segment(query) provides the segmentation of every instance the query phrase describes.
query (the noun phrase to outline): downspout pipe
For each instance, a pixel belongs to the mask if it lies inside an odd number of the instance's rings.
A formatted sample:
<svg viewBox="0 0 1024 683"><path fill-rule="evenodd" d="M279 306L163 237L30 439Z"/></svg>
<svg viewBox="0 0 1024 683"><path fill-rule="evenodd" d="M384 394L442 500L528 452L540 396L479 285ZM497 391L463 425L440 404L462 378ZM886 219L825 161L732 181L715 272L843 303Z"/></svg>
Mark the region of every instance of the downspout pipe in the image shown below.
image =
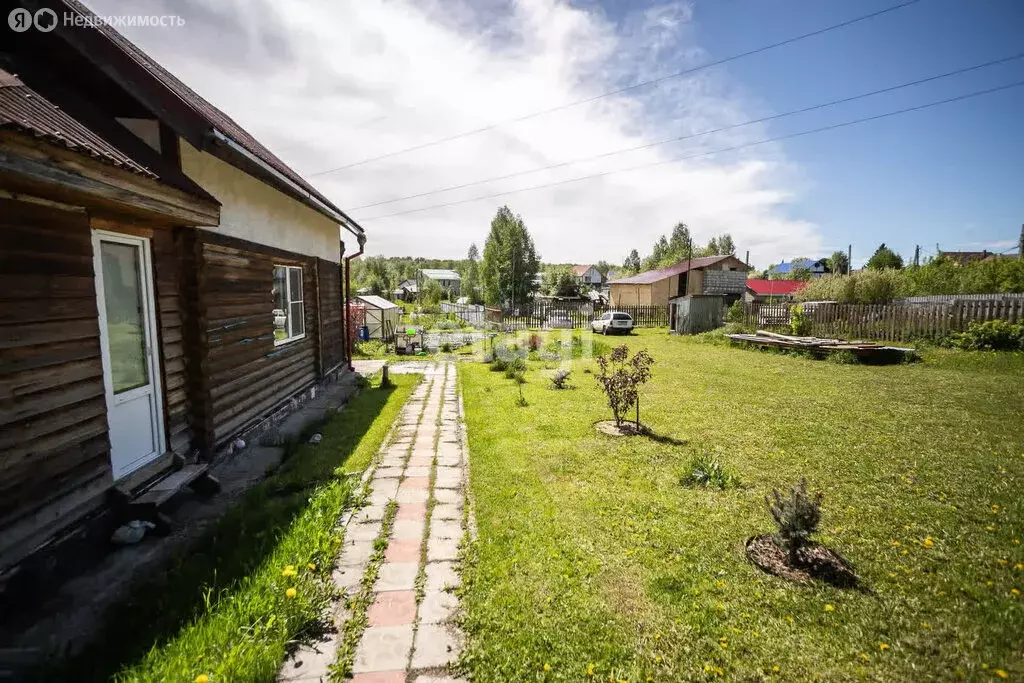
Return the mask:
<svg viewBox="0 0 1024 683"><path fill-rule="evenodd" d="M346 335L345 342L347 346L347 356L350 371L354 371L354 366L352 360L353 351L351 329L352 322L350 318L351 312L351 284L350 280L351 270L351 260L363 254L366 239L364 233L357 236L359 249L356 253L345 257L345 293L344 300L345 308L344 317L346 321L345 330Z"/></svg>

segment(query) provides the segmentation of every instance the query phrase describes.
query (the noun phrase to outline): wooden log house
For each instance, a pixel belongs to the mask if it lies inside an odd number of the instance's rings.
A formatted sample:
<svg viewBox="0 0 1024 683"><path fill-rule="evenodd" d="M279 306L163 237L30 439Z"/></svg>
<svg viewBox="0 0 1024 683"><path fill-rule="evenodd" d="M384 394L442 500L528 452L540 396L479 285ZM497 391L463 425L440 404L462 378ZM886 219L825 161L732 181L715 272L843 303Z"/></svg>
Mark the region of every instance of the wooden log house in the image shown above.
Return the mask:
<svg viewBox="0 0 1024 683"><path fill-rule="evenodd" d="M59 24L53 31L6 32L0 50L0 586L32 556L88 518L120 522L112 510L189 467L199 473L236 437L287 403L347 370L343 313L345 244L363 246L363 229L231 120L108 26ZM90 15L76 0L39 0L29 7Z"/></svg>

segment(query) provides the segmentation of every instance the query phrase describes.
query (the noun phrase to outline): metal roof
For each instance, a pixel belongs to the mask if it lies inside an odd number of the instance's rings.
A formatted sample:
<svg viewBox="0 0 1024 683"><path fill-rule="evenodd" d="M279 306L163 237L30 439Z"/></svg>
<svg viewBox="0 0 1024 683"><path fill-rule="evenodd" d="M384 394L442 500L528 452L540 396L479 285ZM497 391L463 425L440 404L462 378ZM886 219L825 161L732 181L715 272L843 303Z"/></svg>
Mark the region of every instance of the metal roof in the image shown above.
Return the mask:
<svg viewBox="0 0 1024 683"><path fill-rule="evenodd" d="M581 277L586 274L588 270L593 266L590 265L575 265L571 268L576 276Z"/></svg>
<svg viewBox="0 0 1024 683"><path fill-rule="evenodd" d="M731 255L717 255L684 260L669 267L643 272L634 276L613 281L609 284L652 284L666 278L686 272L691 269L697 269L704 268L729 258L736 258Z"/></svg>
<svg viewBox="0 0 1024 683"><path fill-rule="evenodd" d="M447 269L421 269L420 272L426 277L435 280L461 280L460 276L456 271Z"/></svg>
<svg viewBox="0 0 1024 683"><path fill-rule="evenodd" d="M0 127L11 127L65 147L70 150L85 154L104 162L150 178L157 178L156 174L135 161L104 139L93 132L66 112L23 83L16 75L0 70Z"/></svg>
<svg viewBox="0 0 1024 683"><path fill-rule="evenodd" d="M782 263L772 268L772 272L781 273L789 273L795 267L802 267L808 269L812 269L817 266L825 263L827 259L821 258L823 259L797 259L788 263Z"/></svg>
<svg viewBox="0 0 1024 683"><path fill-rule="evenodd" d="M396 304L391 302L379 296L373 295L357 295L355 298L360 300L372 307L385 310L400 307Z"/></svg>
<svg viewBox="0 0 1024 683"><path fill-rule="evenodd" d="M748 279L746 284L749 289L758 295L774 295L781 296L794 294L807 286L808 282L796 280Z"/></svg>
<svg viewBox="0 0 1024 683"><path fill-rule="evenodd" d="M96 19L94 13L78 0L63 0L70 10L94 21L86 22L85 26L95 26L97 31L120 50L123 54L140 66L163 87L171 91L178 100L197 114L213 129L222 133L264 163L296 185L316 201L308 204L318 212L325 213L314 204L318 202L347 220L361 232L361 228L336 206L223 112L211 104L159 64L112 27Z"/></svg>

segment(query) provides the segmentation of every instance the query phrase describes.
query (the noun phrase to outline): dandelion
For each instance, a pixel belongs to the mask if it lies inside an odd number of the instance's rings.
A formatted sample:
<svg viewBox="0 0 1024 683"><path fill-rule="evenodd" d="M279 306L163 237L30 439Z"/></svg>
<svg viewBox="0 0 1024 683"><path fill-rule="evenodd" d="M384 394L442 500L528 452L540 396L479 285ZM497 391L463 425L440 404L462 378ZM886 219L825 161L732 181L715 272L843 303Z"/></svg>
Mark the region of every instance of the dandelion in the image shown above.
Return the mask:
<svg viewBox="0 0 1024 683"><path fill-rule="evenodd" d="M894 540L891 542L891 546L894 547L898 547L901 545L899 540Z"/></svg>
<svg viewBox="0 0 1024 683"><path fill-rule="evenodd" d="M826 604L824 607L824 611L827 612L833 612L835 609L833 605L831 604Z"/></svg>
<svg viewBox="0 0 1024 683"><path fill-rule="evenodd" d="M550 664L546 663L543 666L543 670L546 672L550 672L551 670Z"/></svg>
<svg viewBox="0 0 1024 683"><path fill-rule="evenodd" d="M930 629L931 627L929 623L930 622L923 622L922 621L921 626L926 629Z"/></svg>
<svg viewBox="0 0 1024 683"><path fill-rule="evenodd" d="M289 587L285 592L285 594L288 599L292 599L296 597L297 593L296 589L293 587Z"/></svg>
<svg viewBox="0 0 1024 683"><path fill-rule="evenodd" d="M1021 592L1018 588L1014 588L1010 590L1010 592L1011 596L1015 598L1020 596Z"/></svg>
<svg viewBox="0 0 1024 683"><path fill-rule="evenodd" d="M209 676L206 674L199 674L194 678L194 683L209 683Z"/></svg>
<svg viewBox="0 0 1024 683"><path fill-rule="evenodd" d="M281 572L282 577L288 578L296 576L297 572L294 565L287 565Z"/></svg>
<svg viewBox="0 0 1024 683"><path fill-rule="evenodd" d="M725 586L725 582L721 580L717 580L719 581L716 581L716 587L720 589L724 588Z"/></svg>
<svg viewBox="0 0 1024 683"><path fill-rule="evenodd" d="M595 674L595 668L593 663L588 663L586 671L586 675L589 677L593 677Z"/></svg>
<svg viewBox="0 0 1024 683"><path fill-rule="evenodd" d="M1001 669L994 669L993 671L997 677L1001 678L1002 679L1007 679L1008 675L1006 671Z"/></svg>
<svg viewBox="0 0 1024 683"><path fill-rule="evenodd" d="M996 529L996 527L992 525L988 525L987 527L986 525L986 530L990 532L994 532Z"/></svg>
<svg viewBox="0 0 1024 683"><path fill-rule="evenodd" d="M657 657L656 655L655 662L658 664L662 663L663 659L664 658L660 655L658 655Z"/></svg>
<svg viewBox="0 0 1024 683"><path fill-rule="evenodd" d="M997 514L999 511L999 505L995 504L994 503L991 507L992 513Z"/></svg>
<svg viewBox="0 0 1024 683"><path fill-rule="evenodd" d="M884 651L888 650L890 646L886 643L880 643L879 645L879 649L884 652Z"/></svg>
<svg viewBox="0 0 1024 683"><path fill-rule="evenodd" d="M929 536L922 542L922 546L925 548L932 548L934 544L934 542L931 536Z"/></svg>
<svg viewBox="0 0 1024 683"><path fill-rule="evenodd" d="M307 568L311 571L315 571L317 567L315 563L311 562L307 564Z"/></svg>
<svg viewBox="0 0 1024 683"><path fill-rule="evenodd" d="M775 674L776 673L780 672L780 666L778 665L773 665L772 670Z"/></svg>
<svg viewBox="0 0 1024 683"><path fill-rule="evenodd" d="M870 661L870 657L864 652L859 653L859 658L864 661Z"/></svg>
<svg viewBox="0 0 1024 683"><path fill-rule="evenodd" d="M1017 563L1015 566L1015 570L1018 571L1024 571L1024 563Z"/></svg>

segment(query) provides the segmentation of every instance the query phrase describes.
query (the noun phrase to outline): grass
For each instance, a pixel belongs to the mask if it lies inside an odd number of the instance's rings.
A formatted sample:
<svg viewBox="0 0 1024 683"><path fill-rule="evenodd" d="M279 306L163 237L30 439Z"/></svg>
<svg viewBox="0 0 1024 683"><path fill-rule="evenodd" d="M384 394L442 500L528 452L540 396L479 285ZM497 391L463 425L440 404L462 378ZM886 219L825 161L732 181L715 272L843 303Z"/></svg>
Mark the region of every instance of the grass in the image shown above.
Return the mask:
<svg viewBox="0 0 1024 683"><path fill-rule="evenodd" d="M318 445L300 444L273 474L245 494L197 543L177 554L165 572L133 588L130 599L107 612L105 629L83 653L40 676L41 680L191 681L204 673L212 681L273 681L289 646L318 627L323 611L334 593L329 574L342 539L335 527L342 511L356 502L358 479L352 476L367 467L417 380L412 376L395 376L392 389L367 388L351 400L345 411L322 426L323 441Z"/></svg>
<svg viewBox="0 0 1024 683"><path fill-rule="evenodd" d="M592 423L612 417L584 358L572 362L575 389L553 391L542 364L531 361L523 387L527 406L518 407L519 387L481 363L461 364L479 539L467 549L462 596L469 645L460 664L473 681L578 680L673 680L991 680L1024 678L1024 598L1012 592L1024 590L1024 432L1024 355L927 350L921 363L882 367L839 364L754 351L644 329L624 342L653 353L653 377L642 393L642 419L654 435L615 439L595 432ZM825 495L820 539L852 561L865 589L841 590L820 583L800 587L762 573L745 559L745 539L774 529L763 498L774 487L787 487L803 476ZM680 477L695 452L712 452L743 486L724 490L680 486Z"/></svg>

